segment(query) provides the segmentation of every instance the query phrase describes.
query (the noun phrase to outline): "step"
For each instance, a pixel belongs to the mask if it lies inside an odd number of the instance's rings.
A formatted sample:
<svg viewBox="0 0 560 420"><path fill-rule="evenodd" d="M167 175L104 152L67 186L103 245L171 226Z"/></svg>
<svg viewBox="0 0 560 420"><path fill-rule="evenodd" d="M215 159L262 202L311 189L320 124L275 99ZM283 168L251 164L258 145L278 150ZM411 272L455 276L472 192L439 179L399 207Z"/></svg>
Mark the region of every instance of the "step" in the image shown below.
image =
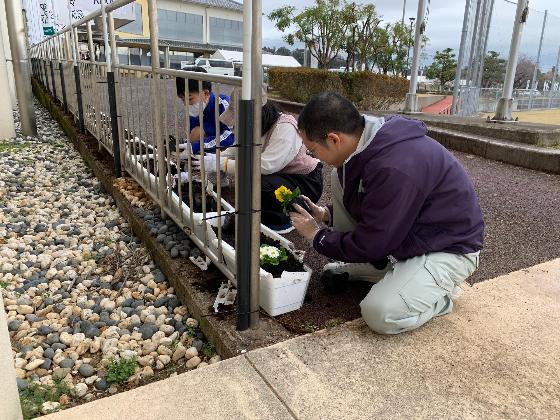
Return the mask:
<svg viewBox="0 0 560 420"><path fill-rule="evenodd" d="M455 150L480 156L485 158L531 169L556 174L560 174L560 149L547 148L487 137L485 136L437 127L432 125L428 125L429 130L428 135L436 140L444 146L449 149Z"/></svg>

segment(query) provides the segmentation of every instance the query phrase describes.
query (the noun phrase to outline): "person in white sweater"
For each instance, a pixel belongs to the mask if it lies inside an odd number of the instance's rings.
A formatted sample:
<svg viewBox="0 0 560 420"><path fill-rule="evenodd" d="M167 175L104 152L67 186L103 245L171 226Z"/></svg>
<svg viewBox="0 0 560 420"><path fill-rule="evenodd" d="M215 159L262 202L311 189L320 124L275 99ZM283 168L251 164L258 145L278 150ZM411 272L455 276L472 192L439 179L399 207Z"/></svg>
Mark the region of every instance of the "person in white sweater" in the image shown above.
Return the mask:
<svg viewBox="0 0 560 420"><path fill-rule="evenodd" d="M282 112L276 104L268 101L263 97L262 117L261 160L261 220L263 224L280 233L286 233L293 230L289 216L283 212L282 205L275 196L275 192L279 187L284 186L293 191L297 188L314 203L320 199L323 189L322 165L319 160L309 156L297 129L297 121L292 115ZM220 162L220 169L228 174L235 175L235 156L238 148L232 147L221 153ZM234 107L230 105L227 111L221 116L220 120L232 128L234 124ZM204 156L205 171L215 171L217 167L215 154L208 154ZM232 98L231 105L236 102Z"/></svg>

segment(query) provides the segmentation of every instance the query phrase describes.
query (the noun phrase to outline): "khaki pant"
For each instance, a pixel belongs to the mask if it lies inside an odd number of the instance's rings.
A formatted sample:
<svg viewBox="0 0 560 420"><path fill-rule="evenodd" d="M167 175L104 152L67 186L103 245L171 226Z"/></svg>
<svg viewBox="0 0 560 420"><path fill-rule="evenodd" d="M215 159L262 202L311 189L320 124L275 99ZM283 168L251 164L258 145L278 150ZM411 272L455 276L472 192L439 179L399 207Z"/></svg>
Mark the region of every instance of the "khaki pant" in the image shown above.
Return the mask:
<svg viewBox="0 0 560 420"><path fill-rule="evenodd" d="M380 278L360 304L361 312L365 321L373 331L383 334L394 334L412 330L419 327L434 317L451 313L453 306L451 295L454 289L475 271L479 264L479 252L462 255L440 252L433 252L391 264L384 270L378 270L371 266L373 279ZM333 226L335 230L346 231L353 230L356 224L344 207L342 201L342 188L334 169L331 175L333 213Z"/></svg>

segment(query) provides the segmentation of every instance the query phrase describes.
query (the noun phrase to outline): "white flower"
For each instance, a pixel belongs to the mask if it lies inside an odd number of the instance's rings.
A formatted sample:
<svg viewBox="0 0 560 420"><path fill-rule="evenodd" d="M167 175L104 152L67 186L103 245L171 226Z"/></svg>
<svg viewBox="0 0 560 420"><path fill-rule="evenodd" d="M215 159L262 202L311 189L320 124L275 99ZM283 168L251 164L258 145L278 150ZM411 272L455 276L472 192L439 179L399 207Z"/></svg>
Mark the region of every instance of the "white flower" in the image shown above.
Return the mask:
<svg viewBox="0 0 560 420"><path fill-rule="evenodd" d="M266 245L262 245L260 248L260 258L267 257L274 259L278 258L280 256L280 252L279 249L273 246Z"/></svg>

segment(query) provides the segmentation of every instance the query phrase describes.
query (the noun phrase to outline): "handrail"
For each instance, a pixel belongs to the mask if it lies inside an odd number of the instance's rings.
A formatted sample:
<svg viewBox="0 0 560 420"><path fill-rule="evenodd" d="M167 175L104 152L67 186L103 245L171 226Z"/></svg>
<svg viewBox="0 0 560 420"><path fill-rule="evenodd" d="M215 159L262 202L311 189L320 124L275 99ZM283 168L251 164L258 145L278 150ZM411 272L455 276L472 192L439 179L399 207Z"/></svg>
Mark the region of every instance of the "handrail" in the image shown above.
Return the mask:
<svg viewBox="0 0 560 420"><path fill-rule="evenodd" d="M52 35L40 42L31 46L33 47L39 45L47 41L68 31L72 28L81 26L91 20L97 17L101 16L102 10L100 7L98 10L92 12L81 19L73 23L71 23L56 33ZM136 0L115 0L110 4L105 7L106 14L110 12L134 2Z"/></svg>

